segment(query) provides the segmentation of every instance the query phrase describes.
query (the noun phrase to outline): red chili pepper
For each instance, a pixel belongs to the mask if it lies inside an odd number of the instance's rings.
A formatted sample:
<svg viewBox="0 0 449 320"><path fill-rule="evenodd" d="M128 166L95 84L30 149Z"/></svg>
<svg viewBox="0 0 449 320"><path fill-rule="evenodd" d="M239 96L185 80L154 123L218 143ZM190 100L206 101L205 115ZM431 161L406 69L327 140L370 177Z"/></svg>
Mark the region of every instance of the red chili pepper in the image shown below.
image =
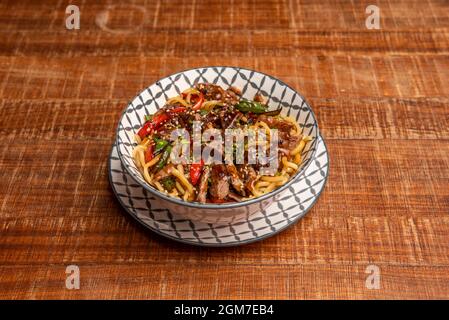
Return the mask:
<svg viewBox="0 0 449 320"><path fill-rule="evenodd" d="M170 117L166 112L159 114L153 117L152 122L155 129L156 129L161 126L164 122L170 119Z"/></svg>
<svg viewBox="0 0 449 320"><path fill-rule="evenodd" d="M153 125L151 121L147 121L143 126L137 133L142 140L148 135L150 134L153 128Z"/></svg>
<svg viewBox="0 0 449 320"><path fill-rule="evenodd" d="M187 108L183 106L178 106L168 111L154 116L151 120L147 121L141 129L137 133L142 140L151 133L158 128L165 122L171 118L171 114L175 113L179 113L183 112L187 110ZM200 92L198 95L198 99L195 104L192 108L194 110L199 110L204 102L204 95Z"/></svg>
<svg viewBox="0 0 449 320"><path fill-rule="evenodd" d="M142 140L154 130L158 128L166 121L171 117L166 113L160 113L162 114L155 115L152 119L152 120L146 122L142 128L137 133Z"/></svg>
<svg viewBox="0 0 449 320"><path fill-rule="evenodd" d="M196 185L198 182L201 175L204 164L203 158L202 160L201 158L201 162L192 164L190 168L190 178L193 185Z"/></svg>
<svg viewBox="0 0 449 320"><path fill-rule="evenodd" d="M179 107L176 107L172 109L169 110L170 113L180 113L186 111L186 107L182 106L177 106Z"/></svg>
<svg viewBox="0 0 449 320"><path fill-rule="evenodd" d="M150 162L153 158L154 145L155 144L151 143L147 146L149 147L145 150L145 163L146 163Z"/></svg>
<svg viewBox="0 0 449 320"><path fill-rule="evenodd" d="M198 96L198 100L192 108L194 110L199 110L201 107L204 101L204 95L200 92Z"/></svg>

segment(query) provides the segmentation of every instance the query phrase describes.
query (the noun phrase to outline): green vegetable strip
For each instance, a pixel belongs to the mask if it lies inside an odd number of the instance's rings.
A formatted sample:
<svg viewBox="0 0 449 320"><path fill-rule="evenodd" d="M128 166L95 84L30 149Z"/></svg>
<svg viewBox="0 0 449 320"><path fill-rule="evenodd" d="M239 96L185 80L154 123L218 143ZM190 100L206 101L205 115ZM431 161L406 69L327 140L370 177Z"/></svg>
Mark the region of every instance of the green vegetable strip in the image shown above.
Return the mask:
<svg viewBox="0 0 449 320"><path fill-rule="evenodd" d="M169 142L165 140L157 138L154 138L155 144L155 149L154 153L157 154L161 152L168 144Z"/></svg>
<svg viewBox="0 0 449 320"><path fill-rule="evenodd" d="M170 144L165 150L157 164L156 163L155 170L156 172L162 169L167 163L170 156L171 150L172 150L172 146Z"/></svg>
<svg viewBox="0 0 449 320"><path fill-rule="evenodd" d="M267 112L268 106L258 102L246 100L247 99L242 99L239 103L235 105L236 108L242 112L250 112L258 114Z"/></svg>

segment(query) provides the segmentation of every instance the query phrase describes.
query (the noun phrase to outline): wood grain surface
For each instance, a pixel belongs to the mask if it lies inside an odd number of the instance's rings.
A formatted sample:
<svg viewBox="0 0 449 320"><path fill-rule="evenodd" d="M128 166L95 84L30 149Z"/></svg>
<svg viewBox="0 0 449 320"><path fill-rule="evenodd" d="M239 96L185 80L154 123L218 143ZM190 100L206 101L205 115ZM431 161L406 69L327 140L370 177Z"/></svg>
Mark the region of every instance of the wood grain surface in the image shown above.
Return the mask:
<svg viewBox="0 0 449 320"><path fill-rule="evenodd" d="M81 29L67 31L65 24L67 1L4 1L0 3L0 245L0 299L136 298L141 299L260 299L265 298L302 299L368 299L449 299L449 2L444 0L410 1L287 0L229 1L147 0L118 5L113 1L71 1L81 9ZM126 103L141 90L163 76L183 69L206 65L230 65L252 68L278 77L300 91L311 103L328 146L331 162L329 181L320 199L306 217L293 227L272 238L246 246L223 249L198 248L179 244L162 238L142 228L121 209L108 184L107 160L114 137L115 126ZM66 265L80 266L81 287L78 291L65 289ZM371 4L380 6L381 30L367 30L365 8ZM367 265L377 265L380 270L380 289L369 289L365 286Z"/></svg>

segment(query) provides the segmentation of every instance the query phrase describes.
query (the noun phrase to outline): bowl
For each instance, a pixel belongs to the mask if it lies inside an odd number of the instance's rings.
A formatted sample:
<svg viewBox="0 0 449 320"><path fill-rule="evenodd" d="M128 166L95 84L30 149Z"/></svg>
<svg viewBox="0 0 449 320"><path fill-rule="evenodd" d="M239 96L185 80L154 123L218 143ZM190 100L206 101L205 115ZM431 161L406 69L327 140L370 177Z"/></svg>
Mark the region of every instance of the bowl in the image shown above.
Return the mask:
<svg viewBox="0 0 449 320"><path fill-rule="evenodd" d="M245 68L226 66L210 66L191 69L179 72L163 78L146 88L131 101L125 109L117 126L116 139L116 144L120 161L125 169L135 181L145 189L165 208L171 212L190 220L216 224L226 224L247 219L253 213L263 210L273 203L305 170L310 163L314 156L319 134L317 122L311 107L301 95L285 83L269 75ZM162 107L169 98L178 95L184 90L202 82L213 83L226 88L232 86L241 89L244 98L252 99L256 93L262 94L266 99L270 110L282 108L281 114L290 116L296 119L302 129L304 135L309 135L313 139L307 144L302 153L302 161L297 172L287 183L267 194L240 202L222 204L190 202L175 198L159 191L147 183L135 164L132 155L133 148L135 147L134 136L144 123L145 115L152 114Z"/></svg>

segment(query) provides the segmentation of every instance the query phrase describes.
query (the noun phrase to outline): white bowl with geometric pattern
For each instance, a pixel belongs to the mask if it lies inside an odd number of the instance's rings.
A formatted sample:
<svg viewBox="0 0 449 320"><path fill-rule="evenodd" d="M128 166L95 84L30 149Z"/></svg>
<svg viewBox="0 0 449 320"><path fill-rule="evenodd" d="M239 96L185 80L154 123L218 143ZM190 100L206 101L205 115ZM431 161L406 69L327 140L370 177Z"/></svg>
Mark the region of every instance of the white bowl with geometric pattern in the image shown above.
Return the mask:
<svg viewBox="0 0 449 320"><path fill-rule="evenodd" d="M213 66L186 70L163 78L148 87L135 97L124 110L117 127L116 142L119 159L130 176L139 184L155 196L162 206L190 220L216 224L225 224L246 219L254 213L264 209L273 203L295 180L307 168L314 156L319 135L319 131L316 119L310 106L302 96L288 85L277 79L264 73L237 67ZM133 161L132 152L135 146L134 137L145 121L145 115L152 114L161 108L169 98L178 95L183 91L200 82L214 83L226 88L232 85L242 90L243 98L252 99L256 93L262 94L266 99L270 110L282 108L281 114L295 118L302 129L302 133L312 138L302 152L302 161L297 172L287 183L267 194L241 202L220 204L189 202L174 198L157 190L147 183Z"/></svg>

